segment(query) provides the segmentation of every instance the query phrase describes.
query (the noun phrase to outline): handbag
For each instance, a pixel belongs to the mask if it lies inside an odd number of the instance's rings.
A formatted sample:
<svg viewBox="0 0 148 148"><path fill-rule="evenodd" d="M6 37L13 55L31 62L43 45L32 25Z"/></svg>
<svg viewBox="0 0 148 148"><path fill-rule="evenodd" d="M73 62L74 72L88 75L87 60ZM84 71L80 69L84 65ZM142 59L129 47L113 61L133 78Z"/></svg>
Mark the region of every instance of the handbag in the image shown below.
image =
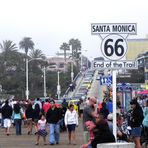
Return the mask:
<svg viewBox="0 0 148 148"><path fill-rule="evenodd" d="M21 118L22 119L26 119L25 113L24 112L20 112Z"/></svg>

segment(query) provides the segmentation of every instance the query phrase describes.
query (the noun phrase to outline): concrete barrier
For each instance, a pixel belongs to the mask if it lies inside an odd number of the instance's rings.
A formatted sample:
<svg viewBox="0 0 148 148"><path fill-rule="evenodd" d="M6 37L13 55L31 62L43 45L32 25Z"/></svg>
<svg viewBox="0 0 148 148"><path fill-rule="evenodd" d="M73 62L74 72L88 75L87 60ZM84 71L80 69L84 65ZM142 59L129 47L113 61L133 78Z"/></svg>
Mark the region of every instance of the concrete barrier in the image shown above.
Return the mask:
<svg viewBox="0 0 148 148"><path fill-rule="evenodd" d="M101 144L97 144L97 148L134 148L135 146L135 144L133 143L103 143Z"/></svg>

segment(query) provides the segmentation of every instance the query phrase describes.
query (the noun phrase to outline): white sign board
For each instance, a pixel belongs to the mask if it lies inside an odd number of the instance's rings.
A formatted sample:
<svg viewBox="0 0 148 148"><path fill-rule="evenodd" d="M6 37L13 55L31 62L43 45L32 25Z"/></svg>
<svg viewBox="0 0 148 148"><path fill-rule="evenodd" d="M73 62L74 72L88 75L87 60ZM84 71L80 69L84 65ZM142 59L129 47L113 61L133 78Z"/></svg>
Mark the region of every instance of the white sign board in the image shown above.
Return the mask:
<svg viewBox="0 0 148 148"><path fill-rule="evenodd" d="M100 36L102 40L101 45L101 49L103 56L109 60L114 61L120 60L123 59L126 54L128 48L127 44L127 40L126 40L129 34L135 35L136 33L137 35L137 24L135 23L106 23L108 24L100 23L95 23L91 24L91 34L94 35L100 35Z"/></svg>
<svg viewBox="0 0 148 148"><path fill-rule="evenodd" d="M136 35L137 33L137 24L135 23L114 23L116 24L112 23L106 23L108 24L104 23L106 24L102 23L92 23L91 26L91 33L92 35L105 34L127 34Z"/></svg>
<svg viewBox="0 0 148 148"><path fill-rule="evenodd" d="M101 69L138 69L138 66L137 61L129 61L125 60L127 61L94 61L93 63L93 67L91 68L98 69L100 70Z"/></svg>

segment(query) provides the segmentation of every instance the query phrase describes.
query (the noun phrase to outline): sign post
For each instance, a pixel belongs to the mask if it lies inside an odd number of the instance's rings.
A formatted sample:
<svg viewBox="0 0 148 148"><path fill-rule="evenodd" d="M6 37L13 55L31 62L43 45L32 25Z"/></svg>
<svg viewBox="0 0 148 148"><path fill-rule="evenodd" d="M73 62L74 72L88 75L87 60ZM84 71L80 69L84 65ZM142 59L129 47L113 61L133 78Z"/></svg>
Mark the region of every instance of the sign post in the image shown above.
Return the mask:
<svg viewBox="0 0 148 148"><path fill-rule="evenodd" d="M117 133L116 135L117 131L116 133L117 128L117 124L116 121L117 123L116 116L116 97L117 99L116 94L116 70L113 70L112 74L113 76L113 133L115 137L116 140L117 138Z"/></svg>
<svg viewBox="0 0 148 148"><path fill-rule="evenodd" d="M102 23L94 23L92 24L91 25L91 34L94 35L99 35L102 40L101 47L101 51L106 60L102 61L94 61L93 64L93 68L101 70L104 69L112 70L112 77L113 97L113 133L115 137L116 140L117 138L116 131L117 127L116 120L116 76L116 70L119 69L136 69L138 68L137 63L137 61L130 61L122 60L125 56L128 48L127 43L127 38L129 34L132 35L136 35L137 33L137 24L135 23L115 23L117 24L111 23L106 24ZM100 78L100 84L106 83L108 79L107 77L103 78Z"/></svg>

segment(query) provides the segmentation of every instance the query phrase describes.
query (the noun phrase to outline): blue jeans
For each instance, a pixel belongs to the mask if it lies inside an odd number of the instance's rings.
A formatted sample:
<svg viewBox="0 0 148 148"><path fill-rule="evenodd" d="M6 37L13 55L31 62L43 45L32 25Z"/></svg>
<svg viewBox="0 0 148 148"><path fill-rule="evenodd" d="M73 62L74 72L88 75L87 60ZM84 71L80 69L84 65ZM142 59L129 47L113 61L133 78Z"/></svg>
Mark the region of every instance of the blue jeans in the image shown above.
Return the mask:
<svg viewBox="0 0 148 148"><path fill-rule="evenodd" d="M21 119L14 119L15 126L16 130L16 135L21 135L22 134L21 131L21 121L22 123Z"/></svg>
<svg viewBox="0 0 148 148"><path fill-rule="evenodd" d="M50 144L52 144L59 143L60 131L60 127L58 123L56 124L49 124L49 132L50 130L49 136L49 140Z"/></svg>

